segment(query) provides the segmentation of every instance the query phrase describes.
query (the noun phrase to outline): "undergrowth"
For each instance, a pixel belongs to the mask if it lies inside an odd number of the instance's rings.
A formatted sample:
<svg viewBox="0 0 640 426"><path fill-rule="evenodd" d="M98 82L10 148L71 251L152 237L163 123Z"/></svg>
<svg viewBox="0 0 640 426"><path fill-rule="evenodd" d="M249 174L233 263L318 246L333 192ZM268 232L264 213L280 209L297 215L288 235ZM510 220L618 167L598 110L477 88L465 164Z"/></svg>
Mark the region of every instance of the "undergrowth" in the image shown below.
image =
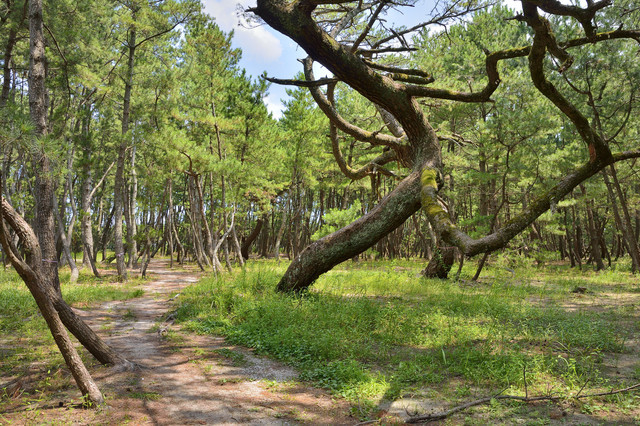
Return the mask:
<svg viewBox="0 0 640 426"><path fill-rule="evenodd" d="M33 363L38 363L40 369L55 369L64 363L44 320L39 312L32 296L18 275L12 269L0 270L0 373L14 373L28 371ZM93 304L114 300L124 300L142 296L142 290L136 288L138 281L132 280L126 284L109 283L108 278L99 279L93 276L90 271L82 270L78 282L73 285L68 284L68 272L64 271L60 275L63 298L72 306L81 308Z"/></svg>
<svg viewBox="0 0 640 426"><path fill-rule="evenodd" d="M577 283L599 289L608 283L600 278L592 279L588 273L575 274L568 283L532 269L519 269L512 274L498 267L487 272L489 278L478 283L423 279L417 275L423 264L407 262L399 263L380 262L374 269L368 262L350 262L322 276L306 294L296 297L276 293L274 289L284 268L268 262L253 263L244 271L229 275L205 278L184 292L177 314L178 321L198 332L224 335L230 342L247 346L299 368L302 379L310 381L352 401L393 399L422 392L431 386L440 390L440 396L456 397L446 389L459 389L448 384L463 382L467 386L492 390L508 388L510 393L524 393L525 377L529 394L537 393L586 391L604 386L608 380L601 371L603 354L624 352L624 342L636 329L623 327L612 322L622 318L604 310L579 309L571 311L562 307L565 300L583 296L570 293ZM632 291L628 274L615 273L619 290ZM467 278L474 272L464 268L462 276ZM628 284L620 284L623 276Z"/></svg>

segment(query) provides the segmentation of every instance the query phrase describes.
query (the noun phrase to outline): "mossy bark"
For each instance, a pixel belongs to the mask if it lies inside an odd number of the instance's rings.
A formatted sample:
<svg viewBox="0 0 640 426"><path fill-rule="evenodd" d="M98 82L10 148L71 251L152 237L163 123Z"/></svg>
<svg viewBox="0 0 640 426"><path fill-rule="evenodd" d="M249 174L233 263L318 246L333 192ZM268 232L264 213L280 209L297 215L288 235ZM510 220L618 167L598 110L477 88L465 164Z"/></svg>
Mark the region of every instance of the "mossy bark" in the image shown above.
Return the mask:
<svg viewBox="0 0 640 426"><path fill-rule="evenodd" d="M533 5L528 4L524 18L536 33L533 45L486 54L487 86L480 91L465 93L419 85L404 84L378 72L363 59L351 45L342 45L313 20L313 11L322 2L277 0L258 0L256 7L251 10L273 28L289 37L304 49L312 59L321 63L339 79L396 118L406 134L406 140L357 128L340 117L331 104L312 91L318 105L339 130L374 146L383 145L394 151L400 164L412 170L411 174L375 208L356 222L310 245L294 260L278 285L280 291L300 291L306 288L320 275L339 263L364 251L411 216L421 205L435 231L445 243L459 248L464 255L471 256L501 248L579 184L615 161L640 156L640 152L624 153L612 155L604 141L594 133L584 115L561 94L544 75L543 61L548 50L566 66L570 66L570 58L563 49L614 38L638 38L636 33L619 30L611 34L592 34L588 37L569 41L560 46L556 41L547 20L539 16ZM574 125L589 149L591 161L566 175L553 187L534 200L517 216L489 235L479 239L472 239L455 225L438 199L442 168L441 145L417 101L417 97L428 97L468 102L486 102L501 82L497 65L499 61L528 55L532 82ZM310 61L304 62L309 77Z"/></svg>
<svg viewBox="0 0 640 426"><path fill-rule="evenodd" d="M340 263L362 253L400 225L420 208L420 186L418 173L413 173L406 178L372 210L366 215L349 225L309 245L291 264L278 285L278 291L297 292L305 290L321 275Z"/></svg>

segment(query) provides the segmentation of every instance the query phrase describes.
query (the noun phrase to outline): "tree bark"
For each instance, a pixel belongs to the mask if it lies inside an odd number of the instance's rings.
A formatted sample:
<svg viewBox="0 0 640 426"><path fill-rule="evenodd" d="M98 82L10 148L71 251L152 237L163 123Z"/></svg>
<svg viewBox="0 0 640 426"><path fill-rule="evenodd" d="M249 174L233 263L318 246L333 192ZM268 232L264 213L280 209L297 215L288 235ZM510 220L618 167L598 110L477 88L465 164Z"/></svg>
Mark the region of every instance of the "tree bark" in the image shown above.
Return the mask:
<svg viewBox="0 0 640 426"><path fill-rule="evenodd" d="M406 178L373 209L369 213L347 226L309 245L291 264L280 281L277 287L279 291L296 292L304 290L310 285L322 274L336 265L361 253L373 245L379 240L400 225L420 208L420 180L418 172L413 172Z"/></svg>
<svg viewBox="0 0 640 426"><path fill-rule="evenodd" d="M61 298L57 267L55 243L55 227L53 213L54 206L53 177L49 159L44 149L40 148L32 160L36 173L36 189L35 193L37 237L27 223L3 198L2 203L2 216L20 237L26 249L28 263L23 261L18 255L16 249L11 244L2 219L0 219L0 237L4 251L11 257L11 262L25 282L33 295L72 374L81 392L93 403L100 404L104 402L102 395L83 364L64 328L51 298ZM30 115L35 127L35 136L42 144L48 132L47 119L46 63L42 0L29 0L30 59L29 96Z"/></svg>
<svg viewBox="0 0 640 426"><path fill-rule="evenodd" d="M256 239L259 235L262 228L264 222L263 218L259 218L256 223L256 225L253 230L245 240L242 244L241 249L241 254L244 259L249 259L249 251L251 246Z"/></svg>
<svg viewBox="0 0 640 426"><path fill-rule="evenodd" d="M126 74L121 127L121 140L118 150L114 189L114 242L118 279L121 281L127 281L127 271L124 259L125 253L125 249L123 241L123 219L125 196L124 168L125 168L126 153L128 148L127 135L129 128L131 95L133 84L133 79L135 62L136 44L136 29L134 25L129 30L128 43L128 55L127 74ZM132 14L132 18L135 23L135 10Z"/></svg>

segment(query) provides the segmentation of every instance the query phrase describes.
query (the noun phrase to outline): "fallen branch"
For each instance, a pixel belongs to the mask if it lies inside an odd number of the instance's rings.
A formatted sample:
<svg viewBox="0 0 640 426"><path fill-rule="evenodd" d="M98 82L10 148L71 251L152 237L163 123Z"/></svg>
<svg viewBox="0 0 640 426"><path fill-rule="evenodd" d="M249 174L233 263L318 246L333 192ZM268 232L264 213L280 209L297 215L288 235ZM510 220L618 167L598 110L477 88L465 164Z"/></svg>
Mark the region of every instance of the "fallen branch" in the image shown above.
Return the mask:
<svg viewBox="0 0 640 426"><path fill-rule="evenodd" d="M550 401L556 401L566 398L561 396L539 396L533 397L509 395L501 395L501 391L498 395L486 397L460 405L443 412L416 416L409 419L405 422L412 424L444 419L456 413L467 409L471 407L484 404L494 400L501 400L505 399L522 401L527 403L547 400ZM566 399L581 399L602 396L612 395L631 391L640 388L640 382L631 386L621 389L614 390L607 392L603 392L590 394L578 395Z"/></svg>

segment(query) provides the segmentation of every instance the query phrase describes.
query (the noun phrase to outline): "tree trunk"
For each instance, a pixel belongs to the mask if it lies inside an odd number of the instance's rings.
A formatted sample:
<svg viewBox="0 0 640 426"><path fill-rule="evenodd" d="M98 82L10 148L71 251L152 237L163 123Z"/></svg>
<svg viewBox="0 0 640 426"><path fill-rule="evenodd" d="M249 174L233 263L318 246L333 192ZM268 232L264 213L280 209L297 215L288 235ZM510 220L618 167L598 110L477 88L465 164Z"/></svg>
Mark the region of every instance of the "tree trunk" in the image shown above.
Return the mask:
<svg viewBox="0 0 640 426"><path fill-rule="evenodd" d="M106 253L107 244L112 222L115 215L115 204L111 210L106 220L101 238L102 262L105 262L107 258ZM96 254L95 259L97 256L97 252Z"/></svg>
<svg viewBox="0 0 640 426"><path fill-rule="evenodd" d="M70 280L70 284L75 284L77 281L79 275L79 271L75 261L71 254L70 242L65 232L64 228L64 224L61 216L59 213L55 195L54 194L53 199L54 203L53 210L58 227L58 234L61 241L63 249L63 253L69 265L71 271ZM74 226L75 220L75 214L71 220L69 227L70 231L72 231Z"/></svg>
<svg viewBox="0 0 640 426"><path fill-rule="evenodd" d="M249 254L250 248L253 243L259 235L262 228L264 222L263 218L259 218L256 223L255 227L248 237L245 240L242 244L241 249L241 254L244 259L249 259Z"/></svg>
<svg viewBox="0 0 640 426"><path fill-rule="evenodd" d="M434 255L428 264L426 268L422 271L422 275L428 278L435 278L446 279L451 269L454 262L455 252L455 247L438 247L436 250Z"/></svg>
<svg viewBox="0 0 640 426"><path fill-rule="evenodd" d="M585 206L587 214L588 224L588 228L590 240L591 251L592 259L594 263L594 269L598 271L605 268L602 258L600 246L599 237L595 224L594 215L592 207L592 201L588 200ZM584 186L580 184L580 188L583 194L586 195L586 191Z"/></svg>
<svg viewBox="0 0 640 426"><path fill-rule="evenodd" d="M613 180L613 184L619 199L621 208L623 212L623 217L622 230L632 262L632 272L636 273L640 271L640 252L633 228L626 199L619 183L614 165L612 164L609 168Z"/></svg>
<svg viewBox="0 0 640 426"><path fill-rule="evenodd" d="M172 179L167 177L168 199L168 208L166 221L165 225L168 235L168 244L169 256L170 260L169 267L172 268L173 266L174 245L173 232L173 209L172 186Z"/></svg>
<svg viewBox="0 0 640 426"><path fill-rule="evenodd" d="M363 252L400 225L420 208L420 180L418 172L413 172L385 197L380 202L377 206L364 216L347 226L309 245L291 264L280 281L277 287L279 291L298 292L305 290L323 273L329 270L334 266Z"/></svg>
<svg viewBox="0 0 640 426"><path fill-rule="evenodd" d="M30 260L30 265L20 259L15 248L11 246L2 220L0 218L0 237L4 251L11 257L12 263L31 291L74 378L81 392L93 403L102 404L104 399L82 362L67 334L50 298L60 296L60 290L56 259L55 236L55 227L53 213L54 203L53 178L49 159L42 148L32 159L36 174L35 190L37 238L28 225L6 201L2 198L2 215L20 237ZM30 54L29 97L30 115L35 128L35 137L44 139L48 133L47 120L46 63L42 0L30 0L29 6Z"/></svg>
<svg viewBox="0 0 640 426"><path fill-rule="evenodd" d="M274 247L274 257L279 265L280 259L280 248L281 242L284 232L286 228L287 218L287 208L283 209L283 213L281 225L276 236Z"/></svg>
<svg viewBox="0 0 640 426"><path fill-rule="evenodd" d="M87 370L76 350L50 298L51 294L47 295L46 286L52 293L53 287L37 264L41 253L32 253L28 256L32 257L31 265L27 264L18 257L16 248L12 248L3 223L0 223L0 239L4 252L8 254L14 267L18 272L33 296L42 315L45 320L58 347L81 393L93 403L98 405L104 403L104 399L100 391ZM28 242L22 241L27 246L38 247L37 241L33 233L28 238L32 240ZM3 215L9 223L12 220L6 217L5 200L3 199ZM16 232L28 235L21 230L16 230Z"/></svg>
<svg viewBox="0 0 640 426"><path fill-rule="evenodd" d="M82 176L80 213L81 234L81 238L83 250L83 266L91 268L96 277L100 277L93 258L94 245L91 218L91 196L93 184L92 179L91 165L92 157L92 148L89 133L89 128L91 108L89 107L85 109L85 114L82 118L82 127L80 139L81 140L82 158L81 176Z"/></svg>
<svg viewBox="0 0 640 426"><path fill-rule="evenodd" d="M127 275L126 265L124 260L125 252L125 248L123 242L123 219L125 196L124 168L128 146L127 140L129 127L131 94L132 90L135 60L136 46L136 30L134 25L129 29L128 46L128 58L127 73L125 81L125 87L121 127L121 139L118 151L114 189L114 241L118 279L121 281L127 281ZM135 23L135 11L132 18Z"/></svg>
<svg viewBox="0 0 640 426"><path fill-rule="evenodd" d="M241 250L242 250L237 237L236 228L237 227L233 226L231 232L231 237L234 247L236 254L236 256L241 267L244 267L245 264L243 256Z"/></svg>
<svg viewBox="0 0 640 426"><path fill-rule="evenodd" d="M187 183L188 187L190 210L188 214L190 220L193 239L193 247L194 255L198 264L202 271L204 271L204 265L211 267L212 265L204 251L204 249L201 238L202 233L200 227L199 221L197 219L199 215L197 207L197 201L195 201L195 197L193 186L193 180L189 175Z"/></svg>
<svg viewBox="0 0 640 426"><path fill-rule="evenodd" d="M137 173L135 169L136 147L137 146L133 145L131 155L131 184L130 189L127 193L127 202L125 220L127 227L126 237L127 245L128 258L127 267L136 267L137 263L137 243L135 237L137 230L136 220L137 198Z"/></svg>

